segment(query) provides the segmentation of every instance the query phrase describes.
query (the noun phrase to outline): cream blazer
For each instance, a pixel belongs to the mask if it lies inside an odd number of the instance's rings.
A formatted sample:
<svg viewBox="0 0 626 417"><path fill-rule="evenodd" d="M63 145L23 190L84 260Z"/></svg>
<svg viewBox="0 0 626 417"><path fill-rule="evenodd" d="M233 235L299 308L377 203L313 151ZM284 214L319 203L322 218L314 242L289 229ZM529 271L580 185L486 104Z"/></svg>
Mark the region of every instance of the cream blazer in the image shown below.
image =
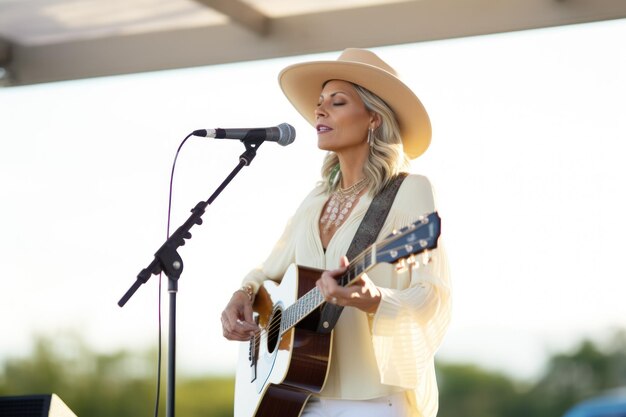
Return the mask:
<svg viewBox="0 0 626 417"><path fill-rule="evenodd" d="M328 379L319 397L354 400L369 399L405 391L413 407L413 416L434 417L438 408L438 392L434 369L434 356L441 343L449 322L451 306L448 268L443 249L440 243L438 248L430 252L431 259L428 264L403 270L388 264L379 264L367 273L382 293L381 302L375 314L371 316L355 308L345 308L334 330L332 351ZM372 200L372 196L366 195L361 198L344 224L340 226L324 251L319 234L319 221L322 209L329 196L316 187L303 201L287 225L281 237L266 260L244 278L243 284L251 285L256 292L263 281L269 279L279 282L290 264L294 264L321 269L335 269L346 252ZM377 239L382 239L391 233L418 220L419 216L436 211L431 184L425 176L409 175L402 184L380 233Z"/></svg>

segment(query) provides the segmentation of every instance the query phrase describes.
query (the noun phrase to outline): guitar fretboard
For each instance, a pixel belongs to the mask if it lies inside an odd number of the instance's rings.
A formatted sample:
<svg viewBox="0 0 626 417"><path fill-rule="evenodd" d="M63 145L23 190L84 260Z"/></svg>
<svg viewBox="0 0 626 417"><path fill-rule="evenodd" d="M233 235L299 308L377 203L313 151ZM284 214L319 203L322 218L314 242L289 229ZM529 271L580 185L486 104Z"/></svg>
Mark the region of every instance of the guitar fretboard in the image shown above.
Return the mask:
<svg viewBox="0 0 626 417"><path fill-rule="evenodd" d="M440 233L440 220L437 213L433 212L427 216L422 216L420 220L390 235L386 239L371 246L352 260L345 273L337 279L338 284L345 287L351 284L362 274L366 272L378 262L386 262L393 263L437 246L437 239ZM316 286L282 312L280 331L281 335L290 329L324 303L325 299Z"/></svg>
<svg viewBox="0 0 626 417"><path fill-rule="evenodd" d="M324 298L317 287L309 291L293 304L284 310L280 327L281 334L290 329L325 302ZM347 286L376 263L375 247L371 247L362 253L359 261L350 264L346 272L337 280L339 285L343 286Z"/></svg>

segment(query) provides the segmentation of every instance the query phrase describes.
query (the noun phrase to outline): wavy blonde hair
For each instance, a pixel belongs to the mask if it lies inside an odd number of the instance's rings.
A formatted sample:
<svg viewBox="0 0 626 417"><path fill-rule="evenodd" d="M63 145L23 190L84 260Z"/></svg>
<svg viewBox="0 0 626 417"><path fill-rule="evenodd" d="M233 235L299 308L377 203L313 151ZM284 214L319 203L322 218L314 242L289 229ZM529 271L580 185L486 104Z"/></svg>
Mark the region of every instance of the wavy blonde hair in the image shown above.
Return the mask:
<svg viewBox="0 0 626 417"><path fill-rule="evenodd" d="M380 116L381 122L380 126L374 130L370 140L369 156L364 168L364 172L371 196L378 194L392 178L409 167L409 160L404 152L398 122L392 109L379 97L370 91L356 84L351 83L364 103L367 110L375 112ZM329 152L324 159L322 166L322 186L325 192L332 192L338 187L341 181L341 174L338 156L333 152Z"/></svg>

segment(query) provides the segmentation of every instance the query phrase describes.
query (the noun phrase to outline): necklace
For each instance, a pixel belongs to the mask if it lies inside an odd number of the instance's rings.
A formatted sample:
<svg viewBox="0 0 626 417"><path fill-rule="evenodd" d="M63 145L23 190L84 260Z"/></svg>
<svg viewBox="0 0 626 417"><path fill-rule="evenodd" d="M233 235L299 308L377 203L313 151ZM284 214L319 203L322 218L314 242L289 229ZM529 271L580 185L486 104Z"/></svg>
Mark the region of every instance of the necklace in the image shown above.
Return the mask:
<svg viewBox="0 0 626 417"><path fill-rule="evenodd" d="M344 189L339 188L332 193L326 209L320 221L323 226L323 232L327 232L333 224L337 228L341 225L352 208L357 197L363 190L367 184L366 178L361 179L361 180L349 187Z"/></svg>

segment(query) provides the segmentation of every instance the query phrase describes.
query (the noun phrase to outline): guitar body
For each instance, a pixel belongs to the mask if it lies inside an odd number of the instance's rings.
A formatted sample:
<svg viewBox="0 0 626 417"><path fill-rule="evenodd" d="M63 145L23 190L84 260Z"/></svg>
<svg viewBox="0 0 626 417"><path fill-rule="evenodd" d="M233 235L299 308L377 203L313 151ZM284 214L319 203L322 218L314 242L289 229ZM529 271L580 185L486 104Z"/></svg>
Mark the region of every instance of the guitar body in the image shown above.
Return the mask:
<svg viewBox="0 0 626 417"><path fill-rule="evenodd" d="M324 271L292 265L285 274L280 285L267 280L256 295L254 306L254 317L261 330L250 342L241 343L235 386L235 417L299 417L310 395L321 391L327 377L332 343L332 332L317 332L325 300L321 293L314 285ZM345 273L337 279L338 284L347 287L377 263L396 263L400 261L412 265L419 262L415 255L436 247L440 231L440 217L434 212L388 236L352 259ZM424 256L424 263L429 262L430 257Z"/></svg>
<svg viewBox="0 0 626 417"><path fill-rule="evenodd" d="M304 319L281 335L279 331L283 311L313 288L322 271L314 269L292 265L287 271L280 285L272 281L266 281L257 294L254 305L255 317L261 329L260 335L251 341L241 343L236 376L234 417L298 417L311 394L320 392L327 376L332 340L332 332L323 334L316 331L319 320L319 309L313 311Z"/></svg>

